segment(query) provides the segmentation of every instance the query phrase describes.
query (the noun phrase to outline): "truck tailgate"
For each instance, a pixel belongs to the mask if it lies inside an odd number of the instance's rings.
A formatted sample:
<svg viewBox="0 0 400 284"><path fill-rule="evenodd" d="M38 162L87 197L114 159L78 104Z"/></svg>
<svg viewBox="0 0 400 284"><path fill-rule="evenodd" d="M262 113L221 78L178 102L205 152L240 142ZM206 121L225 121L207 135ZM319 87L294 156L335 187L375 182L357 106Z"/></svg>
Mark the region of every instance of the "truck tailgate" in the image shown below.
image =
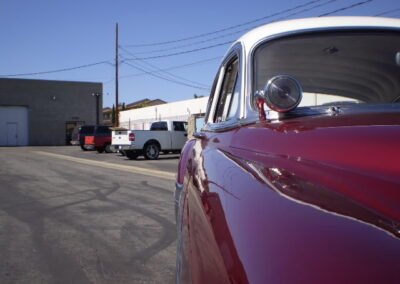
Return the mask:
<svg viewBox="0 0 400 284"><path fill-rule="evenodd" d="M84 144L87 145L94 145L94 136L85 136L85 139Z"/></svg>
<svg viewBox="0 0 400 284"><path fill-rule="evenodd" d="M129 133L132 131L124 130L118 130L116 131L112 131L112 145L131 145L131 141L129 141Z"/></svg>

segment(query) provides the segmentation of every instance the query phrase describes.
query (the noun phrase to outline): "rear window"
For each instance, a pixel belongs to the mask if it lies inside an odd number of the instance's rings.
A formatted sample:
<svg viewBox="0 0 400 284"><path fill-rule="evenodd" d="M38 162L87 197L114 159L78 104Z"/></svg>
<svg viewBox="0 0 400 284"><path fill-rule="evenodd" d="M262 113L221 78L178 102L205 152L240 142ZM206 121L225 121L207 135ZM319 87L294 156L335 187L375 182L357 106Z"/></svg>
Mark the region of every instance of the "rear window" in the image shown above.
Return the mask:
<svg viewBox="0 0 400 284"><path fill-rule="evenodd" d="M331 32L307 34L274 40L261 45L256 49L254 57L254 91L263 89L267 82L273 77L279 75L288 75L296 79L301 84L303 91L303 98L299 106L318 106L344 104L387 103L400 102L400 33L374 30L375 31L351 31Z"/></svg>
<svg viewBox="0 0 400 284"><path fill-rule="evenodd" d="M101 126L97 127L96 133L99 134L110 134L111 132L110 128L107 126Z"/></svg>
<svg viewBox="0 0 400 284"><path fill-rule="evenodd" d="M167 122L163 121L161 122L156 122L152 123L151 128L150 130L163 131L167 131L168 129L168 127Z"/></svg>
<svg viewBox="0 0 400 284"><path fill-rule="evenodd" d="M93 134L94 132L94 126L81 126L79 132L81 134Z"/></svg>

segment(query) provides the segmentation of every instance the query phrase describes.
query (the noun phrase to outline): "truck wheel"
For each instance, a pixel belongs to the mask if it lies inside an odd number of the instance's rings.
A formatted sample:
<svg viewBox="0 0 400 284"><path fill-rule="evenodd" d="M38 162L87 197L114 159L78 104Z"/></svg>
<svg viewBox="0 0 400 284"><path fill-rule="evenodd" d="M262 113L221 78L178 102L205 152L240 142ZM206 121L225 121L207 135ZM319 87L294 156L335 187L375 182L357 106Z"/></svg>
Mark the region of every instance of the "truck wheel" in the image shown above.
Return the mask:
<svg viewBox="0 0 400 284"><path fill-rule="evenodd" d="M160 148L159 147L156 143L152 142L147 144L146 143L144 150L144 155L146 159L150 160L154 160L158 158L160 152Z"/></svg>
<svg viewBox="0 0 400 284"><path fill-rule="evenodd" d="M108 153L112 153L113 151L111 149L111 145L109 144L107 144L105 148L105 152Z"/></svg>
<svg viewBox="0 0 400 284"><path fill-rule="evenodd" d="M137 158L138 156L139 155L135 153L130 151L124 151L125 153L125 155L128 159L133 160Z"/></svg>
<svg viewBox="0 0 400 284"><path fill-rule="evenodd" d="M104 152L104 148L100 147L95 149L97 150L98 153L103 153Z"/></svg>
<svg viewBox="0 0 400 284"><path fill-rule="evenodd" d="M80 145L81 149L84 151L88 151L88 150L84 145Z"/></svg>

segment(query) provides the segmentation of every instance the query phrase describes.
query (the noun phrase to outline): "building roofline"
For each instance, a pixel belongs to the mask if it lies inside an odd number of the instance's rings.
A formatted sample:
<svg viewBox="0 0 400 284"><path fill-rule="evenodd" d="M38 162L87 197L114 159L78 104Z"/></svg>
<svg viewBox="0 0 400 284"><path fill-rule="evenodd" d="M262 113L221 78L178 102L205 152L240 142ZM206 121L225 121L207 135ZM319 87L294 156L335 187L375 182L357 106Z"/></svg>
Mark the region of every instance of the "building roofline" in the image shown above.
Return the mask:
<svg viewBox="0 0 400 284"><path fill-rule="evenodd" d="M84 83L89 84L102 84L103 86L103 82L97 82L81 81L63 80L58 80L40 79L21 78L7 77L0 77L0 80L6 80L25 81L30 81L43 82L62 83L73 83L80 84Z"/></svg>

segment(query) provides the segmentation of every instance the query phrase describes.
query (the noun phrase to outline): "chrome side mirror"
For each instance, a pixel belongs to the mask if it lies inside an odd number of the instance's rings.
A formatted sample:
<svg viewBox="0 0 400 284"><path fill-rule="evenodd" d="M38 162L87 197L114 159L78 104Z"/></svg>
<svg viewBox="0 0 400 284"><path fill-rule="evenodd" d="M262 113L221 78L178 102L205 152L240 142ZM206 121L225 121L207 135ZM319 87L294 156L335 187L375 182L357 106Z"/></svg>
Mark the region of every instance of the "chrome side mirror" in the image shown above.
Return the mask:
<svg viewBox="0 0 400 284"><path fill-rule="evenodd" d="M297 80L292 77L285 75L279 75L275 76L268 81L263 90L256 92L256 97L262 97L269 108L275 111L280 112L288 112L294 109L298 106L301 101L302 97L302 89L300 84Z"/></svg>

